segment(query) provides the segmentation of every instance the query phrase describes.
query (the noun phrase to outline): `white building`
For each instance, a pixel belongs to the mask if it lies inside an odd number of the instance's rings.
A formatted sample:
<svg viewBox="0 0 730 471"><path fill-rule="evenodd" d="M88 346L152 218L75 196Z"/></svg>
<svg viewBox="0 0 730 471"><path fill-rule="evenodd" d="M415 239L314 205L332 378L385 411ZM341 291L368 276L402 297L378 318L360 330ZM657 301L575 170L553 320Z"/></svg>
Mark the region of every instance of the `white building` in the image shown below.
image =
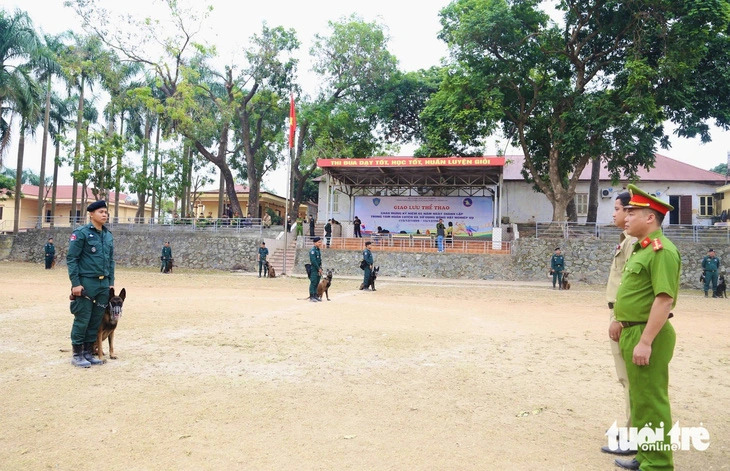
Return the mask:
<svg viewBox="0 0 730 471"><path fill-rule="evenodd" d="M716 200L713 195L718 187L724 184L724 176L657 154L654 168L646 170L642 168L638 171L639 180L635 183L646 191L670 203L675 208L665 220L665 224L711 225L713 216L717 216ZM500 178L492 174L484 176L483 183L484 196L494 195L494 206L493 210L495 225L507 220L511 223L549 223L552 219L552 206L544 194L534 191L532 184L526 182L521 174L524 158L520 155L509 155L506 159ZM333 217L347 227L352 220L355 194L363 194L360 190L353 190L330 180L327 176L319 178L319 206L317 216L319 223ZM599 184L600 197L596 222L600 225L612 224L613 201L616 194L624 190L630 182L624 179L613 185L606 169L602 168ZM591 169L589 164L580 177L575 196L579 222L586 222ZM415 192L410 192L411 198L420 198ZM422 191L424 187L418 187L418 191ZM486 158L498 159L494 156Z"/></svg>
<svg viewBox="0 0 730 471"><path fill-rule="evenodd" d="M665 219L665 224L708 225L712 224L712 216L717 215L713 195L718 187L724 183L724 176L657 154L654 168L647 170L639 168L637 186L671 204L675 208ZM507 156L507 162L504 167L502 201L502 215L509 217L510 223L545 223L552 221L552 206L545 195L534 191L532 185L524 181L521 172L524 160L523 156ZM597 216L597 224L612 224L613 199L617 193L625 190L630 181L622 180L616 184L612 184L605 167L601 169L599 188L600 198ZM589 164L584 170L577 185L575 198L579 222L586 222L591 169Z"/></svg>

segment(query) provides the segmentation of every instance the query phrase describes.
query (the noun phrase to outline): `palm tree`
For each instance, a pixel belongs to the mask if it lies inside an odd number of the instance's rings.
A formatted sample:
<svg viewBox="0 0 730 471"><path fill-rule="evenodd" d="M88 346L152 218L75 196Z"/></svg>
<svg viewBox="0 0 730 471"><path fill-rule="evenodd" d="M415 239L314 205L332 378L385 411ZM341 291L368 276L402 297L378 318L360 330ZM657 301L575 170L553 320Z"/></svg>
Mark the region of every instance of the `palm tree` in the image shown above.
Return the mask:
<svg viewBox="0 0 730 471"><path fill-rule="evenodd" d="M19 226L22 178L18 177L23 175L23 168L25 137L27 131L34 132L36 128L40 123L40 112L41 90L36 82L30 81L28 90L23 95L24 99L16 102L16 112L21 116L20 132L18 144L18 153L16 171L15 206L14 209L14 233L18 234ZM39 194L39 198L43 196Z"/></svg>
<svg viewBox="0 0 730 471"><path fill-rule="evenodd" d="M45 35L44 40L45 44L44 49L44 56L49 57L45 67L39 68L38 81L46 81L46 93L42 147L40 170L40 179L38 197L38 205L37 214L39 227L42 226L43 216L43 210L45 201L44 194L44 189L48 135L50 124L51 101L52 91L52 80L54 76L59 77L63 77L61 69L57 59L63 51L65 45L62 41L63 35L55 36Z"/></svg>
<svg viewBox="0 0 730 471"><path fill-rule="evenodd" d="M69 80L77 89L79 94L77 112L76 133L74 157L74 174L72 191L71 214L72 219L76 220L77 208L77 182L76 177L78 173L81 160L81 144L83 139L84 95L86 88L92 86L98 75L98 71L105 58L105 52L102 48L100 40L94 36L80 37L74 35L75 43L70 46L62 58L63 63L68 72Z"/></svg>
<svg viewBox="0 0 730 471"><path fill-rule="evenodd" d="M59 167L61 163L60 154L60 150L65 132L71 123L70 119L73 113L75 98L69 96L65 99L61 99L58 95L54 94L51 99L50 123L50 131L54 144L55 148L54 167L52 185L51 210L51 227L53 227L55 219L58 176Z"/></svg>
<svg viewBox="0 0 730 471"><path fill-rule="evenodd" d="M40 43L27 13L17 10L11 15L0 9L0 168L3 164L2 156L10 141L11 133L11 118L14 113L23 103L28 104L32 99L32 86L31 65L40 50Z"/></svg>

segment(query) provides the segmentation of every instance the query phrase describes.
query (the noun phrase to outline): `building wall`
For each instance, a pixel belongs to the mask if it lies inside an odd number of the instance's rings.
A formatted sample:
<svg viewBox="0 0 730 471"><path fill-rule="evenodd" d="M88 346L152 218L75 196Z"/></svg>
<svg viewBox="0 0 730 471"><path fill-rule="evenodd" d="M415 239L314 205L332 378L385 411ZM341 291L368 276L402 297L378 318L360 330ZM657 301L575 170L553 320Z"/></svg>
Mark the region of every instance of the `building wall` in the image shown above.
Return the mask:
<svg viewBox="0 0 730 471"><path fill-rule="evenodd" d="M511 223L549 223L552 219L552 206L544 194L535 192L530 184L526 182L509 181L505 182L502 194L502 216L508 216ZM660 193L659 197L668 203L670 196L677 196L692 195L692 225L711 225L712 217L699 217L700 195L713 195L715 186L700 183L684 182L645 182L638 184L641 188L651 193ZM597 224L611 224L615 196L626 188L627 183L620 183L616 185L611 185L607 182L599 185L599 195L602 190L608 190L610 197L600 197L597 216ZM576 188L576 193L588 193L590 184L586 182L580 182ZM578 222L586 222L586 215L579 215ZM665 224L669 223L670 218L666 217Z"/></svg>

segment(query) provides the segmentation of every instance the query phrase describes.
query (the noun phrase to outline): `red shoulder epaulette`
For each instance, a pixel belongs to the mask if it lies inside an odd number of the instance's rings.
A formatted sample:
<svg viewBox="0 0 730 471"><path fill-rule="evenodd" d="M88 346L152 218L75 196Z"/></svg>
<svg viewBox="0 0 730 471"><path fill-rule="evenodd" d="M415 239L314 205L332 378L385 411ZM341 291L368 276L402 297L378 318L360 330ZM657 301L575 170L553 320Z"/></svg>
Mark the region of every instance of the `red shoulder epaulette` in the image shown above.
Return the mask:
<svg viewBox="0 0 730 471"><path fill-rule="evenodd" d="M662 249L663 247L663 246L659 238L655 238L652 243L653 245L653 249L655 252Z"/></svg>
<svg viewBox="0 0 730 471"><path fill-rule="evenodd" d="M647 237L640 242L642 248L645 248L652 243L651 239L648 237Z"/></svg>

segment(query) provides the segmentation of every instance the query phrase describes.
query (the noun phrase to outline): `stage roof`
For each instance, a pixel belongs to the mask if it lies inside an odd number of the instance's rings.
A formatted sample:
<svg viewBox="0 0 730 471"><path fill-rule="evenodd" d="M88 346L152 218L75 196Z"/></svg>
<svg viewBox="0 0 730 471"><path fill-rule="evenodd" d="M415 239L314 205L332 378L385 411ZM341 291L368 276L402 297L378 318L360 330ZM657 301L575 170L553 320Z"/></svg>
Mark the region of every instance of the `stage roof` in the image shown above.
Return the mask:
<svg viewBox="0 0 730 471"><path fill-rule="evenodd" d="M505 163L505 158L494 156L464 157L389 157L326 159L318 159L318 166L340 183L355 189L367 188L400 189L422 187L446 189L469 188L482 190L486 187L497 185Z"/></svg>

